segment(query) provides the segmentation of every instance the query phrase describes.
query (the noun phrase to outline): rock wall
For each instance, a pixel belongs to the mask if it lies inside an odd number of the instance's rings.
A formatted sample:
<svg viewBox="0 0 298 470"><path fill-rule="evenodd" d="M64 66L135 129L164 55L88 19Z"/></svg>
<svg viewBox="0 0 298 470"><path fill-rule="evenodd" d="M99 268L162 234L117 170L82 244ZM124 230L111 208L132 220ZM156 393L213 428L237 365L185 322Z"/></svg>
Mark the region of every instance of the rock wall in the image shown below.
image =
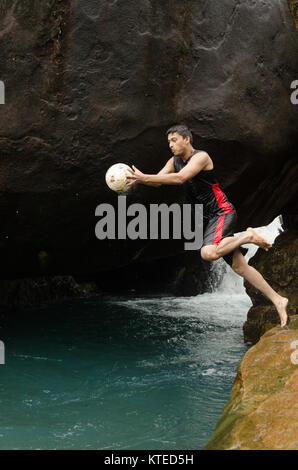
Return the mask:
<svg viewBox="0 0 298 470"><path fill-rule="evenodd" d="M135 262L127 266L99 274L91 279L89 275L80 275L75 278L70 275L42 276L9 280L0 280L0 312L4 317L9 312L16 312L45 303L60 301L67 298L87 297L115 293L119 295L161 295L190 296L212 291L221 281L225 270L213 270L211 264L202 260L199 253L188 253L165 258L151 259L150 261L139 263Z"/></svg>
<svg viewBox="0 0 298 470"><path fill-rule="evenodd" d="M286 329L275 327L262 336L259 342L246 353L238 367L237 373L231 393L230 400L226 405L212 437L205 450L298 450L298 356L297 352L298 342L298 315L292 317L290 326Z"/></svg>
<svg viewBox="0 0 298 470"><path fill-rule="evenodd" d="M79 283L71 276L41 276L37 278L27 278L12 280L0 280L0 313L5 317L6 312L14 312L21 311L45 303L55 302L70 298L87 297L101 295L101 291L97 286L95 282L83 282Z"/></svg>
<svg viewBox="0 0 298 470"><path fill-rule="evenodd" d="M116 197L105 185L104 176L108 167L118 161L133 163L143 171L153 173L159 170L170 156L164 133L168 126L183 120L193 129L196 147L206 149L214 159L219 179L239 212L238 230L266 224L297 200L295 195L298 107L290 103L290 83L297 78L298 54L297 32L286 1L225 0L167 1L99 0L37 1L0 0L0 78L5 84L5 105L0 106L1 129L0 134L0 277L4 279L47 274L91 275L128 265L141 249L140 260L145 259L148 242L98 241L94 234L96 206L104 201L116 205ZM177 187L138 188L129 195L129 202L183 202L182 188ZM152 251L164 257L183 252L181 245L168 244L166 250L156 242Z"/></svg>

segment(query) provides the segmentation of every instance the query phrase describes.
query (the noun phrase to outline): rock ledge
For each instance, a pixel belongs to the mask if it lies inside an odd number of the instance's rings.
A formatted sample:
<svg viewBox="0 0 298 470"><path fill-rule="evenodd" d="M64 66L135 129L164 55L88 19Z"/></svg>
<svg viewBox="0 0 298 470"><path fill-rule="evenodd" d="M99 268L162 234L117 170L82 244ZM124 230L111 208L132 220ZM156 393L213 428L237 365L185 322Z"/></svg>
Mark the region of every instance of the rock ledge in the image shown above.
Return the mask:
<svg viewBox="0 0 298 470"><path fill-rule="evenodd" d="M238 366L237 373L231 392L230 400L225 407L211 439L204 450L216 449L221 450L288 450L298 449L298 315L293 315L290 324L286 329L275 327L262 336L259 342L249 349Z"/></svg>

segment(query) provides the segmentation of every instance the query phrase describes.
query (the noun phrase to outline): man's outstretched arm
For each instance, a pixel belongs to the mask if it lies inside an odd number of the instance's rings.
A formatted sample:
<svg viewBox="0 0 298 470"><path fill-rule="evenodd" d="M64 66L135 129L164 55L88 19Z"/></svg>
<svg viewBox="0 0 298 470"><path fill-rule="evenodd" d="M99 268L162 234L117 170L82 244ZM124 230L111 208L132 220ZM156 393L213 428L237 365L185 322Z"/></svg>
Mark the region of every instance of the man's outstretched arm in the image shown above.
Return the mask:
<svg viewBox="0 0 298 470"><path fill-rule="evenodd" d="M166 175L164 174L172 173L174 172L174 168L173 157L171 157L167 162L165 165L155 176ZM162 185L162 183L156 182L143 182L141 183L150 186L155 186L157 187ZM132 180L131 178L131 183L130 183L126 186L130 186L136 183L140 183L142 182L137 179ZM133 174L144 174L137 170L135 166L133 164L134 172L130 172Z"/></svg>
<svg viewBox="0 0 298 470"><path fill-rule="evenodd" d="M154 175L150 175L142 173L138 169L133 166L134 170L127 170L127 176L131 181L147 185L158 184L159 186L163 184L168 185L180 185L184 183L188 180L192 178L202 170L203 170L209 161L210 157L206 152L200 152L195 154L185 167L178 172L161 172L166 168L167 164L158 174ZM174 170L174 167L171 168ZM170 164L168 168L169 170Z"/></svg>

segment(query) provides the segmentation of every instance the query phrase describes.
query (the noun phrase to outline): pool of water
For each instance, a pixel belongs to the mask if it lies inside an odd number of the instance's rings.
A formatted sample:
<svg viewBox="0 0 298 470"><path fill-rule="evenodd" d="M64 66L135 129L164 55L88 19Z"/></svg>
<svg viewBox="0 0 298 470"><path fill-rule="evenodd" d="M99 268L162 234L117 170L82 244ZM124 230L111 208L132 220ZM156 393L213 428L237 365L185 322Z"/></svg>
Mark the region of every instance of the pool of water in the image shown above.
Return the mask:
<svg viewBox="0 0 298 470"><path fill-rule="evenodd" d="M236 295L224 289L218 292L189 298L116 296L68 301L32 309L17 315L11 313L6 320L6 328L0 330L0 337L5 344L5 365L0 365L0 400L1 410L0 433L0 449L143 449L147 450L174 449L201 449L209 440L229 396L238 364L249 347L243 343L242 326L251 303L243 290Z"/></svg>

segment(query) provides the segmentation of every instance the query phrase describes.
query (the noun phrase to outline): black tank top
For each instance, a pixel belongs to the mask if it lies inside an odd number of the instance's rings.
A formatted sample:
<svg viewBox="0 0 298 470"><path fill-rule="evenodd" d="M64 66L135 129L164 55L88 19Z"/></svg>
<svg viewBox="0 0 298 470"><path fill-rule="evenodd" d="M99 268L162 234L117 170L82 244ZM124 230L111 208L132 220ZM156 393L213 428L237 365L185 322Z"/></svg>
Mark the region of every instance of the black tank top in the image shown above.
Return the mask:
<svg viewBox="0 0 298 470"><path fill-rule="evenodd" d="M204 205L203 209L204 219L208 218L209 219L215 216L221 215L232 212L235 209L232 203L229 202L227 197L220 187L216 177L214 169L210 170L203 170L183 184L187 199L189 203L195 204L195 203ZM193 154L184 162L181 157L174 156L174 164L175 172L178 172L185 167L192 157L202 150L195 150Z"/></svg>

